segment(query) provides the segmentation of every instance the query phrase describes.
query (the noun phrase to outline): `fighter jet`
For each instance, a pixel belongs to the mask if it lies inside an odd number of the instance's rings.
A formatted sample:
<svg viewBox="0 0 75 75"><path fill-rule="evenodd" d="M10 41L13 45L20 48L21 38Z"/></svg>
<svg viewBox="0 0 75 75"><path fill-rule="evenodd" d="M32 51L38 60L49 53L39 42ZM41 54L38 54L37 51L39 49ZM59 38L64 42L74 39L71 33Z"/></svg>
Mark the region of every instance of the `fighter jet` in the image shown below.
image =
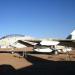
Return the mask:
<svg viewBox="0 0 75 75"><path fill-rule="evenodd" d="M33 51L46 53L46 52L50 53L48 52L54 52L55 54L59 54L57 53L61 52L61 49L64 53L65 52L73 50L71 49L75 47L75 30L73 30L73 32L65 39L53 39L49 38L45 39L47 38L43 39L36 39L22 40L18 40L17 42L27 46L30 47L30 46L33 47ZM60 48L59 49L57 48L59 45Z"/></svg>

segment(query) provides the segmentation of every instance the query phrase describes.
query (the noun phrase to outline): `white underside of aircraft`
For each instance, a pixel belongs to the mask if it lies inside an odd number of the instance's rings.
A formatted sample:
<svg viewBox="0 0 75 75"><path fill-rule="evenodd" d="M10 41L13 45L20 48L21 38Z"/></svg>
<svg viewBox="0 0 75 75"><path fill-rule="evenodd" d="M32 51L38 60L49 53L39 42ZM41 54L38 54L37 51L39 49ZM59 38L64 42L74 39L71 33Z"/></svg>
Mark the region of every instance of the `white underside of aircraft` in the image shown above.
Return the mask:
<svg viewBox="0 0 75 75"><path fill-rule="evenodd" d="M49 47L44 48L46 47L42 48L44 47L38 47L35 49L33 50L39 52L49 53L53 51L54 50ZM42 45L49 46L53 45L51 46L55 45L54 46L58 44L60 42L54 41L50 41L44 40L39 43Z"/></svg>
<svg viewBox="0 0 75 75"><path fill-rule="evenodd" d="M48 52L46 53L50 52L54 51L53 50L49 48L45 48L41 49L40 47L40 49L38 48L36 49L34 49L34 51L41 52Z"/></svg>

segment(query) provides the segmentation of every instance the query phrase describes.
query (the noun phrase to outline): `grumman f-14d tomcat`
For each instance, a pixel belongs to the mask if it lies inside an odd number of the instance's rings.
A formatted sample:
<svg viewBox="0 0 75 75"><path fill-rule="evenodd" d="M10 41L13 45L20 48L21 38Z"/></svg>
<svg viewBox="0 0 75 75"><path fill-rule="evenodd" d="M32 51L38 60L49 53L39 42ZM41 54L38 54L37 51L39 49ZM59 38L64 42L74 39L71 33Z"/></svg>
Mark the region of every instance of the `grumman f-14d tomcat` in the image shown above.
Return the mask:
<svg viewBox="0 0 75 75"><path fill-rule="evenodd" d="M74 46L75 48L75 30L65 39L49 39L51 38L45 39L38 39L27 36L19 35L11 35L5 36L0 39L0 47L3 48L12 48L10 47L15 48L13 47L17 48L30 47L30 46L33 47L33 51L47 53L54 52L56 54L61 51L60 50L61 48L64 52L69 51L71 51Z"/></svg>
<svg viewBox="0 0 75 75"><path fill-rule="evenodd" d="M75 30L73 30L73 32L65 39L48 39L50 38L46 39L34 39L30 40L32 39L26 40L18 40L18 42L24 45L32 46L35 48L33 50L37 52L46 52L44 53L48 52L46 53L54 52L55 54L59 54L57 53L61 52L61 49L64 53L65 52L73 50L71 49L75 47Z"/></svg>

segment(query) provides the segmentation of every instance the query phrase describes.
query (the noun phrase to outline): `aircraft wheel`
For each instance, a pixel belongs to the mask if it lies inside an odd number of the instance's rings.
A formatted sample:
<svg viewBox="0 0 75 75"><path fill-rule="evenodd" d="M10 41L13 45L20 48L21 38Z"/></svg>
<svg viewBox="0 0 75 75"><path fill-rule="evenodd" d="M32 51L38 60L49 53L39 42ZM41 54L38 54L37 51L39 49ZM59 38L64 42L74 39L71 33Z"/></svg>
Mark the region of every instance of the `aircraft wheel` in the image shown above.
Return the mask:
<svg viewBox="0 0 75 75"><path fill-rule="evenodd" d="M58 51L55 51L54 54L57 55L58 55Z"/></svg>

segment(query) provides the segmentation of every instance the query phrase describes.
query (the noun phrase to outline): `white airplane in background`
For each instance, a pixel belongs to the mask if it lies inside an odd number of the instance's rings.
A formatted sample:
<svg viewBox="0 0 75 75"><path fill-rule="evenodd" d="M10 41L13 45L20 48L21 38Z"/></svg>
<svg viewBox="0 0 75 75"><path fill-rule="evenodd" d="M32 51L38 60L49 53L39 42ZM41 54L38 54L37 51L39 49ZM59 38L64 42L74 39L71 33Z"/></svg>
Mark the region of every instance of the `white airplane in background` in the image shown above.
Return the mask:
<svg viewBox="0 0 75 75"><path fill-rule="evenodd" d="M52 52L54 51L55 54L59 54L57 53L61 51L55 47L58 46L64 46L65 48L63 50L64 52L71 51L74 46L75 48L75 30L65 39L48 39L50 38L46 39L35 39L29 40L31 39L27 40L19 40L16 42L23 44L23 45L32 46L34 47L34 51L39 52L49 52L47 53Z"/></svg>

